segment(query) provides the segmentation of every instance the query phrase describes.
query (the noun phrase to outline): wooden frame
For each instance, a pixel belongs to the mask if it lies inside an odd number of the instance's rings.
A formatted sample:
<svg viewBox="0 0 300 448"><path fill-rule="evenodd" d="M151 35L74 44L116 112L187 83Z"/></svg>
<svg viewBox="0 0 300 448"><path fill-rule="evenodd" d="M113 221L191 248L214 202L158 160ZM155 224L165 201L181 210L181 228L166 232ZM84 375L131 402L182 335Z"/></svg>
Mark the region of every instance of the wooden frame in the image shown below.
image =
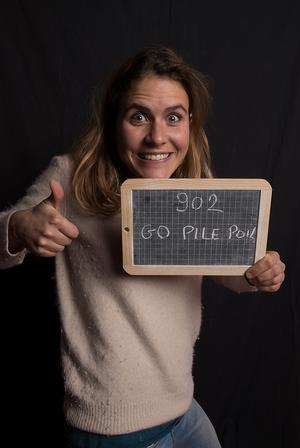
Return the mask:
<svg viewBox="0 0 300 448"><path fill-rule="evenodd" d="M249 265L138 265L134 264L133 241L133 218L132 195L132 190L184 190L260 190L260 201L257 230L256 242L255 261L263 257L266 252L269 219L272 190L270 185L266 180L260 179L129 179L122 184L121 189L122 231L123 267L126 272L132 275L243 275Z"/></svg>

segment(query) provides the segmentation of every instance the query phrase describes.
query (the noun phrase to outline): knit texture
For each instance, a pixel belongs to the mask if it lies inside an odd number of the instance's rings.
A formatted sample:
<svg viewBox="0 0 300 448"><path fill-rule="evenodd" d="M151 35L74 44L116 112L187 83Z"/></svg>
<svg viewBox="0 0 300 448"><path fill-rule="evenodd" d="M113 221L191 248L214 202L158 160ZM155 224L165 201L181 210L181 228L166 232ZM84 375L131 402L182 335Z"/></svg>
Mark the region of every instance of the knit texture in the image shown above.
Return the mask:
<svg viewBox="0 0 300 448"><path fill-rule="evenodd" d="M53 157L48 168L14 207L0 214L0 268L6 268L22 263L26 251L14 255L8 252L7 230L10 216L16 210L32 207L50 195L49 180L58 180L64 188L65 196L60 210L63 215L77 226L80 232L79 237L55 257L57 293L62 329L61 343L62 363L65 386L64 410L66 419L69 424L82 430L109 435L122 434L140 430L161 424L184 414L192 402L193 390L192 365L194 344L199 333L201 320L201 276L131 276L125 273L122 266L121 223L120 214L109 218L85 215L75 201L70 188L71 159L69 155Z"/></svg>

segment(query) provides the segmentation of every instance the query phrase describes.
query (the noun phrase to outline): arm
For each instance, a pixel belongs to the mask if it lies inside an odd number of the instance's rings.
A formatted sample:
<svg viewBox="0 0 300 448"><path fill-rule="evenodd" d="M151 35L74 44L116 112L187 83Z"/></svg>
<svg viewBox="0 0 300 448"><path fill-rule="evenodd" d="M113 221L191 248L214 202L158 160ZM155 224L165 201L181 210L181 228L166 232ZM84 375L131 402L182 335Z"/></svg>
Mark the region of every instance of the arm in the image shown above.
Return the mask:
<svg viewBox="0 0 300 448"><path fill-rule="evenodd" d="M60 182L68 192L68 188L71 169L69 156L57 156L52 159L48 168L41 174L27 191L25 196L9 209L0 213L0 268L5 269L22 263L27 252L29 251L41 256L54 256L58 248L55 243L61 246L70 242L64 238L62 241L60 233L69 233L66 238L73 239L78 233L78 229L72 224L65 229L67 221L64 217L66 202L63 200L64 192ZM51 179L58 179L60 183L53 181ZM49 245L49 239L52 239L50 246ZM47 218L49 222L47 226Z"/></svg>
<svg viewBox="0 0 300 448"><path fill-rule="evenodd" d="M24 210L17 211L11 216L8 231L8 244L9 252L13 253L17 253L22 250L26 249L38 256L51 257L64 250L65 246L69 245L79 234L77 227L64 217L59 211L60 204L64 196L64 192L62 187L59 182L52 180L50 183L51 193L49 197L34 207Z"/></svg>
<svg viewBox="0 0 300 448"><path fill-rule="evenodd" d="M213 277L213 280L225 287L238 293L258 291L269 292L276 292L280 287L285 277L284 270L285 272L285 264L282 262L278 253L273 251L268 251L262 259L258 261L246 271L244 276L219 276Z"/></svg>

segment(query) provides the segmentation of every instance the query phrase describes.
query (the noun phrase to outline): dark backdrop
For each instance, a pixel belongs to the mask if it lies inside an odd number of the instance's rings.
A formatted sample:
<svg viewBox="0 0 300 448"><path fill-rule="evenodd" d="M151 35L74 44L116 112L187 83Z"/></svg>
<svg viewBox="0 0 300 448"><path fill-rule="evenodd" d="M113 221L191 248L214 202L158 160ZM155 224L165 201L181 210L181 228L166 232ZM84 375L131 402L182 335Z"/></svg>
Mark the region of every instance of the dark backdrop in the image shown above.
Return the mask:
<svg viewBox="0 0 300 448"><path fill-rule="evenodd" d="M286 280L280 291L274 294L235 294L205 281L203 302L204 320L200 339L197 344L194 371L196 396L213 421L224 448L295 448L300 446L300 382L299 223L300 79L299 53L300 35L300 7L298 1L257 2L223 1L120 1L11 1L2 6L0 18L1 72L1 99L0 204L2 209L20 197L38 173L46 167L52 155L67 152L86 121L89 96L97 80L104 80L123 59L146 44L160 43L170 45L179 51L185 59L210 76L214 105L208 128L216 176L221 177L265 177L274 187L268 247L279 251L287 266ZM5 416L3 427L9 433L11 447L24 442L32 447L63 447L62 388L59 359L59 328L54 289L52 260L28 257L23 265L0 273L2 312L2 406Z"/></svg>

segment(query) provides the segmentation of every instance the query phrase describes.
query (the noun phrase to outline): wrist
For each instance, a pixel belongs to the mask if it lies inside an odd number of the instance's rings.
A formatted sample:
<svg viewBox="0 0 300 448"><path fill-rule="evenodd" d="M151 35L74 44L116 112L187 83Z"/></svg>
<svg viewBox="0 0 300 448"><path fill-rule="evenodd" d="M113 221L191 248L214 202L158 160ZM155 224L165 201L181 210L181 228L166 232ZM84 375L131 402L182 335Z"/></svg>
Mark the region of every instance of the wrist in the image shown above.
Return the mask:
<svg viewBox="0 0 300 448"><path fill-rule="evenodd" d="M25 248L24 243L23 245L17 229L17 224L21 211L15 211L10 217L8 225L8 250L11 254L15 254L19 252Z"/></svg>

